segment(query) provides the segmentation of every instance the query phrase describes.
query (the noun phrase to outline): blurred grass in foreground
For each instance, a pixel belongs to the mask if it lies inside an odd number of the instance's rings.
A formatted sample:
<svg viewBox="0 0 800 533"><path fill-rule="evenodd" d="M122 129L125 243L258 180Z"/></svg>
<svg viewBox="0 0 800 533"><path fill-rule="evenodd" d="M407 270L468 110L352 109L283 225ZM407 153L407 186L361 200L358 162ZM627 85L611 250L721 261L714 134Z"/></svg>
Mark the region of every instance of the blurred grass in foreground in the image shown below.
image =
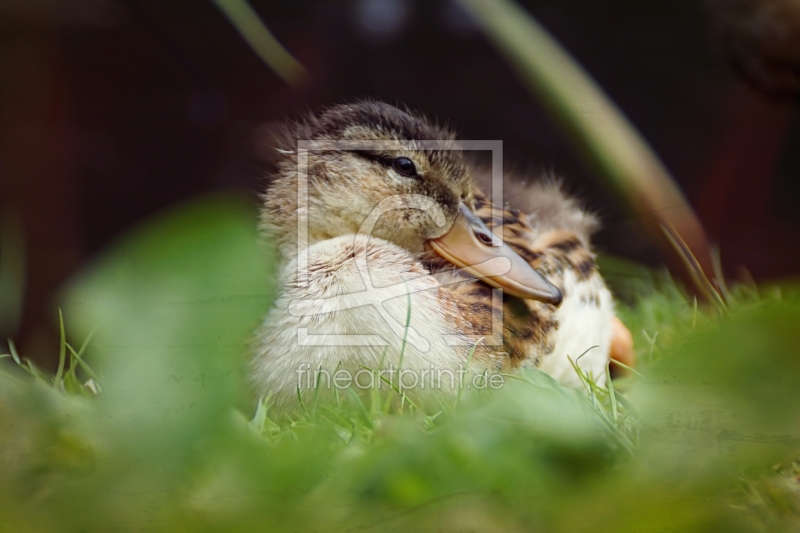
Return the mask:
<svg viewBox="0 0 800 533"><path fill-rule="evenodd" d="M532 372L491 393L465 393L459 405L424 405L423 411L388 409L373 398L343 399L339 405L317 405L307 414L278 419L248 396L241 370L248 338L275 294L270 282L274 256L262 254L256 242L253 207L237 197L217 197L195 202L165 214L124 238L72 285L65 298L64 366L59 378L30 376L8 357L0 358L0 531L475 531L787 531L799 528L797 476L800 361L800 297L794 285L771 288L740 287L726 311L696 306L664 275L608 258L603 270L630 304L619 310L637 337L643 377L629 376L612 391L595 391L594 397L566 390L542 373ZM94 336L83 351L79 347L92 331Z"/></svg>

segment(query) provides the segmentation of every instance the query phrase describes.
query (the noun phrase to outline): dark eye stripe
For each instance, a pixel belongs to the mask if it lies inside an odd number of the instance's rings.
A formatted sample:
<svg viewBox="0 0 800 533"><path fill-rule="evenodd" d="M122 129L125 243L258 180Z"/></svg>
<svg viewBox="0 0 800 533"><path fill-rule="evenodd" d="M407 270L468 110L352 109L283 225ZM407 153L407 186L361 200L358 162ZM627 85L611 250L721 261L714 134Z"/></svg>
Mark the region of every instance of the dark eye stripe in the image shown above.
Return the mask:
<svg viewBox="0 0 800 533"><path fill-rule="evenodd" d="M402 175L410 177L418 175L415 164L410 158L404 157L397 157L370 150L353 150L352 152L365 159L379 163L388 168L392 168ZM408 160L413 168L413 172L409 173L405 173L398 169L395 165L398 160Z"/></svg>
<svg viewBox="0 0 800 533"><path fill-rule="evenodd" d="M361 157L370 161L376 162L388 168L392 168L392 164L395 159L395 156L389 155L382 153L370 150L353 150L352 152L357 155Z"/></svg>
<svg viewBox="0 0 800 533"><path fill-rule="evenodd" d="M365 159L372 161L378 162L386 166L390 165L393 158L390 158L383 154L370 150L354 150L351 152Z"/></svg>

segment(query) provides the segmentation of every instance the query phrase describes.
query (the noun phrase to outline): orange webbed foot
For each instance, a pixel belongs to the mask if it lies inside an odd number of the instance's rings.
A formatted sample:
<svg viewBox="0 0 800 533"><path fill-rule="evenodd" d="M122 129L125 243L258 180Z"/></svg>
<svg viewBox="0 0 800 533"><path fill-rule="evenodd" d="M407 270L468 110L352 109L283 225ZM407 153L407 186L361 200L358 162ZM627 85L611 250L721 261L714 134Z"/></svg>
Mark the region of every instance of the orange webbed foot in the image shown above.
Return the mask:
<svg viewBox="0 0 800 533"><path fill-rule="evenodd" d="M610 348L610 359L628 367L633 368L636 362L636 355L633 346L633 340L632 335L628 329L619 318L615 315L612 320L612 336ZM619 376L624 375L629 371L624 367L613 363L610 368L613 376Z"/></svg>

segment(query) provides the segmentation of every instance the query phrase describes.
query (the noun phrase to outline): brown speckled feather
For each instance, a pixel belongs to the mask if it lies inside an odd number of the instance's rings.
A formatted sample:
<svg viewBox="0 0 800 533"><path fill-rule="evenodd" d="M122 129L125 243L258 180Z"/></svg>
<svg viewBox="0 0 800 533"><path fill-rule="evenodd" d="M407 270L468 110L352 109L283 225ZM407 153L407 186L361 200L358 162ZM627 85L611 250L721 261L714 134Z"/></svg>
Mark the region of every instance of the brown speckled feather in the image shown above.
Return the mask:
<svg viewBox="0 0 800 533"><path fill-rule="evenodd" d="M475 213L516 252L560 289L565 292L563 280L565 270L570 269L574 271L578 280L583 281L598 275L593 255L588 247L588 236L569 229L553 228L542 228L542 232L534 230L528 222L530 216L515 209L495 209L483 192L476 188L475 195ZM540 359L553 351L554 347L553 333L557 330L559 325L555 318L555 306L533 300L525 300L506 295L503 300L504 346L509 360L503 366L512 368L524 365L538 366ZM481 285L473 290L476 298L482 298L484 302L490 301L491 288Z"/></svg>

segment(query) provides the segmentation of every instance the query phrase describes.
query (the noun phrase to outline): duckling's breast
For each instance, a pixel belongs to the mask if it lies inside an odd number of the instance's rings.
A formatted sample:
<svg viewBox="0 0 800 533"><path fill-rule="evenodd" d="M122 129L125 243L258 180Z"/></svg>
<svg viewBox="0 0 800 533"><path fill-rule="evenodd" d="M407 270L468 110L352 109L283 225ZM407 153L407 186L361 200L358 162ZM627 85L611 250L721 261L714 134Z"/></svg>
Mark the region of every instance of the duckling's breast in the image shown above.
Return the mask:
<svg viewBox="0 0 800 533"><path fill-rule="evenodd" d="M314 372L321 372L324 388L329 377L340 371L352 376L363 370L390 368L407 370L409 380L417 379L417 388L458 389L458 382L445 375L443 380L435 377L443 372L456 374L466 363L469 346L461 340L459 309L434 276L408 251L381 239L347 235L317 243L286 264L282 273L283 291L259 329L252 367L253 380L257 390L264 395L271 394L275 403L288 405L296 402L297 394L310 395L318 385ZM482 372L481 363L476 361L473 371Z"/></svg>
<svg viewBox="0 0 800 533"><path fill-rule="evenodd" d="M564 385L578 388L582 386L582 381L572 365L572 361L596 383L601 386L606 382L606 366L608 362L612 331L612 320L614 316L613 298L598 273L581 280L575 270L569 269L563 273L562 290L564 297L562 304L555 313L555 320L557 324L553 337L554 350L541 359L540 368Z"/></svg>

